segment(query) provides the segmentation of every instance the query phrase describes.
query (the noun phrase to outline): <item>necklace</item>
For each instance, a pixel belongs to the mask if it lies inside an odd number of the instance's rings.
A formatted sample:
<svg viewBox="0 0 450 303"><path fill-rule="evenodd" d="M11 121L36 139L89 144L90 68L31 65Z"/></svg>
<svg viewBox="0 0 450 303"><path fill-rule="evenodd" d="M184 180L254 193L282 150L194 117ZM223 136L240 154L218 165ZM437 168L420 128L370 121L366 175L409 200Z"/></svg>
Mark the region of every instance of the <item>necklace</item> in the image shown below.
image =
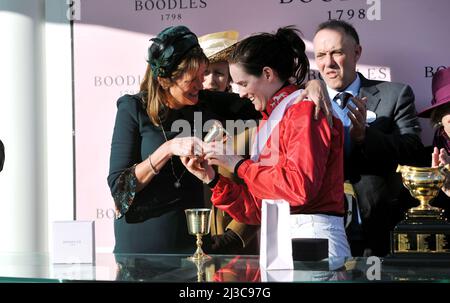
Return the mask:
<svg viewBox="0 0 450 303"><path fill-rule="evenodd" d="M177 176L175 172L172 156L170 158L172 173L176 181L174 182L174 186L177 190L178 189L181 187L181 180L184 175L186 171L186 167L183 171L180 176L180 177ZM158 117L160 124L161 129L163 133L164 138L167 143L168 139L164 129L160 118L158 114Z"/></svg>

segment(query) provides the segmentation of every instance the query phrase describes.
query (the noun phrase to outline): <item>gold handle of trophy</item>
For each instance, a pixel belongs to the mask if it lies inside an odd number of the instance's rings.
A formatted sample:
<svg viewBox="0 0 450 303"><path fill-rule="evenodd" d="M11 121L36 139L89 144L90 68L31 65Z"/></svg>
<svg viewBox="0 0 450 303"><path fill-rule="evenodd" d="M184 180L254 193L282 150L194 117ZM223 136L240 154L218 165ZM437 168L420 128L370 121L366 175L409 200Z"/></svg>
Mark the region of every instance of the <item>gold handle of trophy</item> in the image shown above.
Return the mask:
<svg viewBox="0 0 450 303"><path fill-rule="evenodd" d="M398 165L396 171L398 173L403 173L403 171L404 171L406 166L400 165Z"/></svg>

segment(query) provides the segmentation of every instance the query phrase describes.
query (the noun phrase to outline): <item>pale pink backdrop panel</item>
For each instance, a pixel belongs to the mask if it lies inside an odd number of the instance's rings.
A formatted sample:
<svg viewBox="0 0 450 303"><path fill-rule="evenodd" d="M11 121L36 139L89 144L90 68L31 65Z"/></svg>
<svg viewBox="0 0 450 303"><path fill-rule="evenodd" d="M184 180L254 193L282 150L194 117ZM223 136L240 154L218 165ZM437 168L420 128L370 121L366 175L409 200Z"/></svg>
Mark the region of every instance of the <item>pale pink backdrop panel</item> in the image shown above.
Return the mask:
<svg viewBox="0 0 450 303"><path fill-rule="evenodd" d="M199 35L231 29L239 30L242 37L258 32L272 31L281 26L294 24L303 32L309 58L314 59L311 43L316 25L330 17L337 18L342 10L342 19L351 22L359 32L363 51L358 68L365 76L375 79L396 81L411 84L416 95L416 105L418 110L425 108L431 99L431 70L436 71L437 67L450 65L448 52L450 48L448 12L450 8L450 0L399 0L381 1L381 21L371 21L357 17L360 9L366 10L370 7L365 0L333 0L329 2L321 0L302 1L296 0L250 0L163 0L155 1L91 0L81 2L81 20L75 22L74 29L76 162L76 219L81 220L96 220L96 234L97 247L110 249L114 245L113 224L113 202L106 181L108 173L110 146L116 110L116 101L123 94L137 92L146 66L145 61L150 38L166 27L174 25L185 25ZM165 9L135 11L136 3L146 3L150 9L152 1ZM422 120L424 143L429 145L432 131L426 120ZM318 72L312 70L310 78L317 78ZM355 11L355 16L350 20L351 10ZM169 4L177 8L168 9Z"/></svg>

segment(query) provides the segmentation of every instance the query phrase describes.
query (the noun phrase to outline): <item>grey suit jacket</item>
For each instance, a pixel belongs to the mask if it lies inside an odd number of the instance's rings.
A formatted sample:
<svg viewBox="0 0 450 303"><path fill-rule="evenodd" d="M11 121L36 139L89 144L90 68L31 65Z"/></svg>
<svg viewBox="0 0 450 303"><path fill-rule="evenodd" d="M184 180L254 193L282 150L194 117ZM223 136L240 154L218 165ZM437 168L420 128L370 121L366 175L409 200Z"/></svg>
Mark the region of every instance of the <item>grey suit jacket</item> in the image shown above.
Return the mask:
<svg viewBox="0 0 450 303"><path fill-rule="evenodd" d="M398 209L401 205L399 198L405 191L401 182L401 176L395 172L397 164L416 165L423 147L420 137L421 130L414 105L414 93L408 85L397 83L368 80L359 74L361 80L360 97L367 97L367 110L376 113L376 120L367 126L365 140L362 145L354 145L349 156L345 162L346 178L351 181L355 189L361 214L363 231L367 246L377 255L385 255L389 250L389 231L394 227L398 220Z"/></svg>

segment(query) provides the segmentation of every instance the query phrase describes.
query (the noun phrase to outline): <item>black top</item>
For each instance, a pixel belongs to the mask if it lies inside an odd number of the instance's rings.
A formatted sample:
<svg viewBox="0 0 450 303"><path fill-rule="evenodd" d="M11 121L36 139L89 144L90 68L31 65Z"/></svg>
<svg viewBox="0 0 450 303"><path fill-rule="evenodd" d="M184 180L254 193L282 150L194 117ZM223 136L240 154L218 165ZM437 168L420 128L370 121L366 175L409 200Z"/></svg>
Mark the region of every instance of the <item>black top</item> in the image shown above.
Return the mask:
<svg viewBox="0 0 450 303"><path fill-rule="evenodd" d="M139 192L135 194L136 179L134 175L134 165L141 162L165 142L161 127L152 124L146 112L145 105L140 94L122 96L117 103L118 108L112 140L108 183L116 205L118 219L115 222L115 253L193 253L195 246L195 237L188 235L187 230L184 209L195 207L204 207L202 182L186 171L178 157L174 156L165 165L146 187ZM194 115L196 120L195 125L204 126L198 121L200 112L202 113L201 119L203 123L210 119L251 119L259 117L259 113L255 111L252 104L247 100L242 100L235 94L201 91L199 96L200 102L195 106L187 106L178 110L170 110L166 118L163 122L163 128L169 140L182 133L188 135L193 135ZM182 126L181 130L177 127L171 131L172 124L176 126L175 122ZM181 187L177 188L173 184L180 178Z"/></svg>

